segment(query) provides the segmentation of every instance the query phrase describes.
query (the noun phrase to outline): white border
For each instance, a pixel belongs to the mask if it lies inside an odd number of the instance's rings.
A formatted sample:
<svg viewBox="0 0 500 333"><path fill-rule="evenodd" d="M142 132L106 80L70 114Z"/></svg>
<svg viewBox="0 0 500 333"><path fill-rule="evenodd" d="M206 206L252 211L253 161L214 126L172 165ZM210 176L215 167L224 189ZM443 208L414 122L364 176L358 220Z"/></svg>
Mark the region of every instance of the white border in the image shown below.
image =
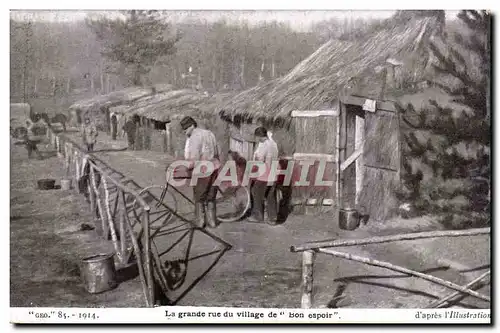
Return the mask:
<svg viewBox="0 0 500 333"><path fill-rule="evenodd" d="M492 9L494 14L498 14L498 1L488 0L477 0L473 2L461 0L439 2L427 0L416 1L350 1L343 3L312 0L306 1L286 1L276 2L272 4L268 1L249 1L245 3L240 2L216 1L191 1L186 0L178 2L142 1L138 2L128 1L113 2L93 1L78 2L58 1L46 1L42 2L32 1L17 1L11 4L10 7L31 9L42 8L39 4L43 4L44 8L85 9L135 8L165 8L167 5L169 9L289 9L319 10L336 9L364 10L369 9L381 10L394 8L403 9L460 9L473 7L481 9L485 8ZM9 193L7 189L11 187L8 180L10 160L9 163L2 163L2 193L1 202L4 206L1 211L5 215L4 223L9 223L10 218L7 213L10 212ZM4 290L3 294L4 308L2 322L5 323L9 322L9 297L5 296L10 294L8 270L3 269L4 274L2 279ZM2 267L9 267L9 232L2 232L3 238ZM3 45L8 45L9 12L5 9L3 24ZM1 92L5 101L4 105L6 109L9 98L9 92L8 80L4 76L3 85ZM5 139L1 141L2 156L9 156L8 131L4 130ZM4 67L8 73L9 60L8 53L4 51ZM104 328L86 328L94 332L104 330ZM8 112L3 112L1 116L8 118ZM496 89L493 95L500 96ZM445 328L436 328L436 331L441 331ZM498 36L497 28L493 36ZM364 310L368 313L372 310ZM425 330L432 330L430 327ZM10 325L10 330L14 329ZM113 328L109 327L106 331ZM219 327L216 329L224 329Z"/></svg>

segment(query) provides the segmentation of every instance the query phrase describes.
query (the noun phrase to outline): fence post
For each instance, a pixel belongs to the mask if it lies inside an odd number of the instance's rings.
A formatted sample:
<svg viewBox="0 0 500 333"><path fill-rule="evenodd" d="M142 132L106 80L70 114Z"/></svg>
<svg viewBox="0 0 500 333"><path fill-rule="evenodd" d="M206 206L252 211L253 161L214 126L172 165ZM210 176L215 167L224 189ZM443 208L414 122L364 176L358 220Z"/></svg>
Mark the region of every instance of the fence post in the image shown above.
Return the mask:
<svg viewBox="0 0 500 333"><path fill-rule="evenodd" d="M171 124L169 121L165 126L166 145L166 151L168 154L172 154L172 137L171 128Z"/></svg>
<svg viewBox="0 0 500 333"><path fill-rule="evenodd" d="M312 304L313 275L313 264L315 256L315 252L309 250L302 252L302 289L301 308L311 308Z"/></svg>
<svg viewBox="0 0 500 333"><path fill-rule="evenodd" d="M148 297L148 306L153 307L155 303L154 296L153 273L151 262L150 234L149 221L150 223L149 209L144 209L143 226L143 235L144 239L143 244L144 244L145 268L145 273L147 282L148 292L147 299Z"/></svg>

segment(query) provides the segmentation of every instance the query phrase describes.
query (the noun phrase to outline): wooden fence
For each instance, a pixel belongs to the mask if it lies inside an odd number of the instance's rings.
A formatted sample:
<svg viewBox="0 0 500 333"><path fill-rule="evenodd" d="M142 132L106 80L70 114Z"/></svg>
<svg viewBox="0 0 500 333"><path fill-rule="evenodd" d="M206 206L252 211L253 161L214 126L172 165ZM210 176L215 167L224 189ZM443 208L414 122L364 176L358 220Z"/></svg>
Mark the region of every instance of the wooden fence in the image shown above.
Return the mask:
<svg viewBox="0 0 500 333"><path fill-rule="evenodd" d="M413 233L385 236L379 236L362 239L343 239L304 243L300 245L291 247L291 252L302 252L302 283L301 308L312 308L313 291L314 263L316 253L320 253L361 263L372 266L380 267L420 278L454 290L454 292L429 304L427 308L437 308L451 301L461 295L468 295L491 303L490 297L473 290L479 283L489 277L490 270L463 286L454 283L440 278L386 262L330 249L336 247L358 246L370 244L376 244L408 240L413 240L427 238L450 237L461 237L477 235L490 234L490 228L479 228L474 229L455 231L442 231Z"/></svg>
<svg viewBox="0 0 500 333"><path fill-rule="evenodd" d="M96 221L96 232L106 240L110 239L113 244L117 261L121 265L127 265L134 259L137 264L141 283L144 294L146 306L151 307L155 305L153 278L153 270L151 261L150 218L150 208L138 192L139 186L135 183L96 157L88 154L77 144L60 133L55 133L49 128L48 138L56 150L59 157L63 159L66 171L66 177L72 180L76 192L84 194Z"/></svg>

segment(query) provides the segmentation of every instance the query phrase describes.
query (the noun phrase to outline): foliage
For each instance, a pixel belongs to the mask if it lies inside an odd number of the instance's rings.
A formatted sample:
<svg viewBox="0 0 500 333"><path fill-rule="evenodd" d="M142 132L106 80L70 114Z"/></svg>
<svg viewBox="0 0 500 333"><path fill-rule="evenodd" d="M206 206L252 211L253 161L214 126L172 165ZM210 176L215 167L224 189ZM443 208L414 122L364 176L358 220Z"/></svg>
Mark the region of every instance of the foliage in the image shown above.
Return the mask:
<svg viewBox="0 0 500 333"><path fill-rule="evenodd" d="M103 42L104 46L102 53L105 57L124 66L126 71L130 71L132 85L138 86L142 84L142 79L152 68L157 60L161 57L169 55L175 52L175 43L179 40L178 37L168 35L169 25L161 18L161 14L157 11L147 10L132 10L124 13L125 18L119 18L113 19L104 17L99 19L87 21L88 25L96 35L99 41Z"/></svg>
<svg viewBox="0 0 500 333"><path fill-rule="evenodd" d="M490 63L490 16L488 12L462 11L458 16L468 29L468 33L455 33L451 42L444 45L433 43L430 48L436 60L433 65L437 76L433 84L445 91L456 107L443 106L432 100L427 107L417 110L411 105L404 110L402 120L407 129L404 134L403 153L405 157L403 164L403 176L404 190L399 194L402 200L412 200L416 208L423 212L437 214L448 228L465 228L487 225L490 221L490 181L491 177L490 162L490 142L491 130L489 97ZM456 84L450 85L443 84L439 79L450 75ZM431 172L423 172L425 166Z"/></svg>

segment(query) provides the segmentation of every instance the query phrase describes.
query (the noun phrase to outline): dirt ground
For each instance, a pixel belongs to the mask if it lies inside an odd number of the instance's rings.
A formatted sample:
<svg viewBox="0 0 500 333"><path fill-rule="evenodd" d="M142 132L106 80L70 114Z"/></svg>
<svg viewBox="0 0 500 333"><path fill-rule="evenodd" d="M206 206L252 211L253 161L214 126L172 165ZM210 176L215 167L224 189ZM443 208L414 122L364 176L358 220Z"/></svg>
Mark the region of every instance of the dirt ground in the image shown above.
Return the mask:
<svg viewBox="0 0 500 333"><path fill-rule="evenodd" d="M92 224L88 208L80 195L76 194L74 190L66 191L59 189L42 191L36 188L38 179L47 178L56 179L56 185L63 176L62 164L52 151L42 146L44 160L28 160L26 150L22 147L11 143L10 204L10 306L15 307L48 306L61 307L140 307L144 304L138 279L130 268L118 269L119 286L114 290L97 295L88 294L80 278L80 259L99 253L108 253L113 250L111 244L99 239L93 230L81 231L81 224Z"/></svg>
<svg viewBox="0 0 500 333"><path fill-rule="evenodd" d="M58 179L61 174L49 174L61 169L59 161L55 157L42 161L28 162L20 149L14 146L11 179L11 303L16 306L33 305L141 306L142 301L138 278L122 283L118 289L101 295L90 296L83 291L74 267L87 243L89 252L95 251L97 244L92 232L78 232L80 222L88 221L83 200L74 194L60 191L34 191L35 179L50 176ZM209 232L230 244L231 248L185 296L179 300L178 305L259 307L300 307L301 255L289 252L290 246L307 242L327 239L354 238L418 231L434 230L438 227L428 218L388 221L383 224L369 224L354 231L339 230L334 212L318 215L291 215L283 225L273 226L240 222L223 224ZM314 294L314 307L383 308L411 308L424 307L433 300L448 294L450 290L432 283L379 268L319 254L315 259ZM485 271L490 263L490 236L478 236L465 239L437 239L345 248L337 250L390 262L463 284ZM103 133L95 154L142 186L163 183L166 163L171 160L168 156L152 152L123 151L124 141L111 143ZM213 259L201 255L215 249L218 243L200 232L194 234L195 252L199 253L201 259L191 264L189 270L194 277ZM454 306L487 308L489 304L469 297ZM157 239L156 246L167 246L173 239ZM484 287L480 291L489 295L489 287ZM42 250L38 249L39 244L45 244Z"/></svg>

